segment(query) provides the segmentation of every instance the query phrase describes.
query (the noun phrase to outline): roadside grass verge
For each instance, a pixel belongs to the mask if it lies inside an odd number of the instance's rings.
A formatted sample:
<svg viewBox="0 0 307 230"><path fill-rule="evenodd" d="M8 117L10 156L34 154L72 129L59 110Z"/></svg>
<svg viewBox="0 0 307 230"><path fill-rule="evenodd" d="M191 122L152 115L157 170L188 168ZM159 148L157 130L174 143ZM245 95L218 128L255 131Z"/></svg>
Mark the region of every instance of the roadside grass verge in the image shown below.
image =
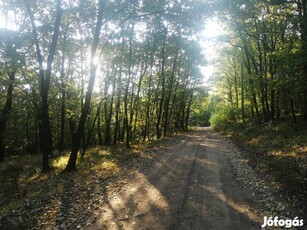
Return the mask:
<svg viewBox="0 0 307 230"><path fill-rule="evenodd" d="M268 124L261 124L250 121L243 123L228 122L215 127L215 129L224 135L231 138L242 151L244 156L257 172L266 177L273 186L289 196L295 196L301 200L306 204L307 200L307 126L306 122L301 121L294 125L289 121L282 121Z"/></svg>

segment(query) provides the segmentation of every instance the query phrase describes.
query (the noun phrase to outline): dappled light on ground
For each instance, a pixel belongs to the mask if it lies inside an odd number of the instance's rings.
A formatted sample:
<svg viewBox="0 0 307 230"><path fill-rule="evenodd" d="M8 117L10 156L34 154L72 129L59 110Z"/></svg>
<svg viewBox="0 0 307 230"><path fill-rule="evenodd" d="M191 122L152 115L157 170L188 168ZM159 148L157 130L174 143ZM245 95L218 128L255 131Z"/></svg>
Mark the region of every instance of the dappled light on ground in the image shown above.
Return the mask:
<svg viewBox="0 0 307 230"><path fill-rule="evenodd" d="M130 182L122 187L118 192L112 193L105 199L105 203L101 208L103 214L95 216L96 222L90 229L202 229L237 229L241 228L248 229L258 229L261 218L255 214L256 207L246 201L242 188L237 182L227 160L227 154L229 150L222 139L208 128L177 138L163 154L152 166L143 172L138 172Z"/></svg>

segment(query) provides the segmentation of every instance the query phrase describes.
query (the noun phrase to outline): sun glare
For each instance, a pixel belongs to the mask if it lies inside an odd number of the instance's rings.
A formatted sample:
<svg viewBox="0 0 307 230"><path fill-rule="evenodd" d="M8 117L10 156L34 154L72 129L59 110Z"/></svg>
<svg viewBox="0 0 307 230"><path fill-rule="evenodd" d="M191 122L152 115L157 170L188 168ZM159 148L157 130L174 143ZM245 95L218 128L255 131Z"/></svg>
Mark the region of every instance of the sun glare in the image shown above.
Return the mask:
<svg viewBox="0 0 307 230"><path fill-rule="evenodd" d="M205 24L205 28L203 33L204 37L208 39L217 38L222 35L224 31L224 27L223 26L219 20L218 18L214 17L215 18L211 18L207 20L206 20Z"/></svg>
<svg viewBox="0 0 307 230"><path fill-rule="evenodd" d="M3 16L3 15L0 10L0 29L8 29L12 31L18 31L18 27L15 21L15 19L14 12L10 11L7 13L7 17Z"/></svg>
<svg viewBox="0 0 307 230"><path fill-rule="evenodd" d="M214 17L209 19L205 21L205 26L203 31L201 35L200 43L203 50L203 52L208 63L205 67L201 68L204 78L204 83L208 82L209 78L213 75L215 70L214 65L215 62L218 57L218 45L219 47L218 41L219 37L223 35L225 29L222 24L218 19L219 18Z"/></svg>
<svg viewBox="0 0 307 230"><path fill-rule="evenodd" d="M1 16L1 11L0 13L0 29L5 28L6 27L5 23L6 24L4 19L2 15Z"/></svg>

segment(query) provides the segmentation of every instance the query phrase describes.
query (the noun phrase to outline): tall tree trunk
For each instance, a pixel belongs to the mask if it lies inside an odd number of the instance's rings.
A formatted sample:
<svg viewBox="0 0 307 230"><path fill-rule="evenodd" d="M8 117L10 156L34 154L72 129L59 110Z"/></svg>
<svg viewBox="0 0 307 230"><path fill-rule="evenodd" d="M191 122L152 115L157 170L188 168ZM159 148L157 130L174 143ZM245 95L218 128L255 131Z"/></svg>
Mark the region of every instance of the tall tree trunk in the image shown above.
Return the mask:
<svg viewBox="0 0 307 230"><path fill-rule="evenodd" d="M156 131L157 139L160 139L162 135L161 132L160 125L162 118L163 107L165 94L165 64L166 60L165 49L167 33L167 29L165 28L164 36L163 40L162 51L162 62L160 78L162 82L162 89L161 96L159 104L157 116Z"/></svg>
<svg viewBox="0 0 307 230"><path fill-rule="evenodd" d="M66 118L65 120L66 114L66 86L65 79L64 74L65 76L64 69L64 64L65 58L63 54L61 62L61 72L60 76L61 84L61 106L60 125L60 133L59 148L59 152L62 153L64 149L65 133L65 126Z"/></svg>
<svg viewBox="0 0 307 230"><path fill-rule="evenodd" d="M249 77L249 81L251 97L252 112L253 114L253 108L255 108L258 119L260 117L256 95L254 86L254 82L252 74L252 69L250 57L250 52L249 54L246 44L245 46L246 64L247 70Z"/></svg>
<svg viewBox="0 0 307 230"><path fill-rule="evenodd" d="M147 69L147 64L145 59L143 63L142 61L142 66L140 72L139 70L140 74L138 84L137 93L135 99L133 103L132 110L135 111L135 115L134 124L133 133L137 132L136 131L137 122L138 118L139 110L139 104L141 88L144 76L145 76ZM131 116L131 124L132 122L133 116L132 118ZM147 55L146 56L147 58Z"/></svg>
<svg viewBox="0 0 307 230"><path fill-rule="evenodd" d="M111 131L111 123L113 112L113 106L114 100L115 88L116 70L116 68L113 75L113 87L111 99L109 107L110 107L109 110L106 114L105 125L105 144L106 146L110 146L112 142Z"/></svg>
<svg viewBox="0 0 307 230"><path fill-rule="evenodd" d="M117 84L117 98L115 108L115 124L114 131L113 144L119 143L118 142L120 138L120 120L119 118L120 114L121 97L122 89L121 85L122 77L122 68L120 64L118 78L116 79L117 81L116 86ZM114 90L115 92L115 87Z"/></svg>
<svg viewBox="0 0 307 230"><path fill-rule="evenodd" d="M187 95L189 80L191 79L186 79L186 81L184 87L183 93L181 97L179 111L180 109L180 116L179 120L180 120L178 129L179 128L182 131L186 130L185 129L185 124L186 110L186 106L188 95Z"/></svg>
<svg viewBox="0 0 307 230"><path fill-rule="evenodd" d="M235 84L235 90L236 104L236 108L239 109L239 100L238 85L237 81L238 75L237 77L237 73L236 71L234 76Z"/></svg>
<svg viewBox="0 0 307 230"><path fill-rule="evenodd" d="M193 91L192 91L189 99L187 105L185 120L185 122L184 131L188 131L188 125L191 109L191 107L193 99Z"/></svg>
<svg viewBox="0 0 307 230"><path fill-rule="evenodd" d="M99 42L100 33L102 25L103 11L103 0L99 0L99 6L96 26L93 40L91 50L91 55L90 76L86 94L85 101L83 106L82 111L77 130L74 134L73 137L73 143L68 163L65 169L65 171L75 171L76 169L76 165L77 155L80 148L81 141L84 131L84 129L87 117L89 112L91 99L96 76L96 73L97 67L94 61L96 56L97 47Z"/></svg>
<svg viewBox="0 0 307 230"><path fill-rule="evenodd" d="M47 68L44 72L43 65L43 58L41 53L41 49L39 43L37 31L33 14L31 10L29 1L26 1L27 10L30 17L32 28L32 32L36 49L37 56L37 60L39 64L40 87L41 97L41 143L43 155L43 159L42 170L44 172L51 170L50 169L48 158L52 153L52 138L50 124L49 115L49 111L48 98L51 76L52 69L52 65L54 58L55 52L57 47L57 43L59 35L59 28L60 28L62 12L61 7L61 0L56 0L56 17L54 25L54 29L51 43L47 60Z"/></svg>
<svg viewBox="0 0 307 230"><path fill-rule="evenodd" d="M10 72L12 73L8 73L9 79L9 84L7 90L6 102L1 114L0 121L0 161L4 161L5 157L4 137L4 132L6 127L7 121L11 112L12 105L13 99L13 93L15 77L15 72Z"/></svg>
<svg viewBox="0 0 307 230"><path fill-rule="evenodd" d="M243 66L243 60L241 63L241 113L242 121L244 122L245 117L244 104L244 81Z"/></svg>
<svg viewBox="0 0 307 230"><path fill-rule="evenodd" d="M266 122L268 121L268 117L267 112L265 105L265 89L263 77L263 63L261 46L260 41L257 41L258 49L259 57L258 55L259 61L259 71L258 71L256 62L254 59L254 66L256 75L260 76L259 77L260 90L259 95L259 96L261 100L261 105L263 117L263 121Z"/></svg>
<svg viewBox="0 0 307 230"><path fill-rule="evenodd" d="M177 61L179 52L179 46L180 34L178 39L175 56L171 75L169 79L169 85L167 90L167 94L165 98L164 111L164 126L163 135L166 136L167 136L169 128L169 112L170 114L169 108L172 92L176 69L177 65Z"/></svg>
<svg viewBox="0 0 307 230"><path fill-rule="evenodd" d="M287 91L288 96L290 100L291 111L294 124L298 123L297 122L295 110L293 99L291 93L289 89L286 89Z"/></svg>
<svg viewBox="0 0 307 230"><path fill-rule="evenodd" d="M107 146L111 145L111 119L109 119L109 112L108 108L109 100L107 100L104 103L104 116L105 124L104 133L105 135L104 144ZM115 77L115 63L113 63L113 65L111 73L107 72L106 75L107 77L105 78L104 85L104 97L107 99L108 97L108 93L110 85L110 81L112 77L114 79L113 82L114 82L116 78ZM113 103L113 98L114 90L113 88L112 99L110 103L110 111L112 111Z"/></svg>
<svg viewBox="0 0 307 230"><path fill-rule="evenodd" d="M126 147L128 148L132 147L130 145L131 125L129 121L128 106L129 90L129 86L131 81L132 75L132 61L133 43L133 31L134 24L130 32L129 43L129 63L127 81L125 90L124 103L124 127L126 134ZM132 114L129 115L132 116Z"/></svg>
<svg viewBox="0 0 307 230"><path fill-rule="evenodd" d="M302 0L301 10L302 12L301 18L302 16L301 25L301 33L302 45L303 49L302 50L303 54L303 58L304 62L303 65L303 77L305 84L303 88L303 105L302 118L303 120L307 120L307 76L307 0Z"/></svg>
<svg viewBox="0 0 307 230"><path fill-rule="evenodd" d="M99 146L102 146L103 145L102 136L101 129L101 125L100 106L97 109L97 130L98 140ZM95 124L96 116L93 124L94 126ZM91 135L90 136L91 132L90 131L89 138Z"/></svg>
<svg viewBox="0 0 307 230"><path fill-rule="evenodd" d="M276 103L276 118L279 119L281 115L280 106L280 96L281 94L279 89L277 93L276 100L275 99Z"/></svg>
<svg viewBox="0 0 307 230"><path fill-rule="evenodd" d="M271 78L270 80L272 84L271 89L270 95L271 101L270 108L271 106L270 110L270 114L271 116L270 115L271 120L274 120L275 118L275 91L273 87L274 77L275 74L273 70L274 66L273 68L273 61L271 57L270 59L270 72Z"/></svg>
<svg viewBox="0 0 307 230"><path fill-rule="evenodd" d="M79 157L83 158L88 147L89 146L93 131L95 127L96 122L97 120L97 127L98 141L100 146L102 146L102 137L100 127L100 110L102 103L104 99L102 99L99 104L97 108L96 114L91 128L88 134L88 135L85 146L84 147L82 150L81 156Z"/></svg>
<svg viewBox="0 0 307 230"><path fill-rule="evenodd" d="M147 136L149 140L150 134L150 121L149 117L150 113L151 93L151 89L153 73L154 54L154 53L152 50L150 65L150 71L148 85L148 91L147 96L146 109L145 126L144 130L143 141L147 140L146 139Z"/></svg>
<svg viewBox="0 0 307 230"><path fill-rule="evenodd" d="M118 141L120 137L120 128L119 113L121 100L120 102L120 96L118 96L115 108L115 124L114 131L113 144L119 143L118 142Z"/></svg>
<svg viewBox="0 0 307 230"><path fill-rule="evenodd" d="M263 50L264 70L264 96L265 106L267 117L267 121L269 121L271 117L270 106L269 107L268 90L268 68L267 55L266 44L263 44ZM265 31L264 34L266 33ZM266 35L265 38L266 40Z"/></svg>
<svg viewBox="0 0 307 230"><path fill-rule="evenodd" d="M232 85L228 74L226 73L225 73L227 80L229 88L229 92L228 96L230 101L231 107L232 120L235 120L234 106L233 99Z"/></svg>

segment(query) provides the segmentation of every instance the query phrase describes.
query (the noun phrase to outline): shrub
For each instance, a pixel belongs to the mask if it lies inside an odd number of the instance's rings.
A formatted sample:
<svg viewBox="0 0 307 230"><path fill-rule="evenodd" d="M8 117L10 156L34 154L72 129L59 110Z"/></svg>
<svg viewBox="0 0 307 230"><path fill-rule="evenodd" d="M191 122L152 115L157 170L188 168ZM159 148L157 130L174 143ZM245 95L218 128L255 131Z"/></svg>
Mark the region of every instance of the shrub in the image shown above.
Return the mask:
<svg viewBox="0 0 307 230"><path fill-rule="evenodd" d="M231 108L225 108L213 113L210 119L210 123L212 127L218 128L223 127L228 123L233 120L234 114Z"/></svg>

